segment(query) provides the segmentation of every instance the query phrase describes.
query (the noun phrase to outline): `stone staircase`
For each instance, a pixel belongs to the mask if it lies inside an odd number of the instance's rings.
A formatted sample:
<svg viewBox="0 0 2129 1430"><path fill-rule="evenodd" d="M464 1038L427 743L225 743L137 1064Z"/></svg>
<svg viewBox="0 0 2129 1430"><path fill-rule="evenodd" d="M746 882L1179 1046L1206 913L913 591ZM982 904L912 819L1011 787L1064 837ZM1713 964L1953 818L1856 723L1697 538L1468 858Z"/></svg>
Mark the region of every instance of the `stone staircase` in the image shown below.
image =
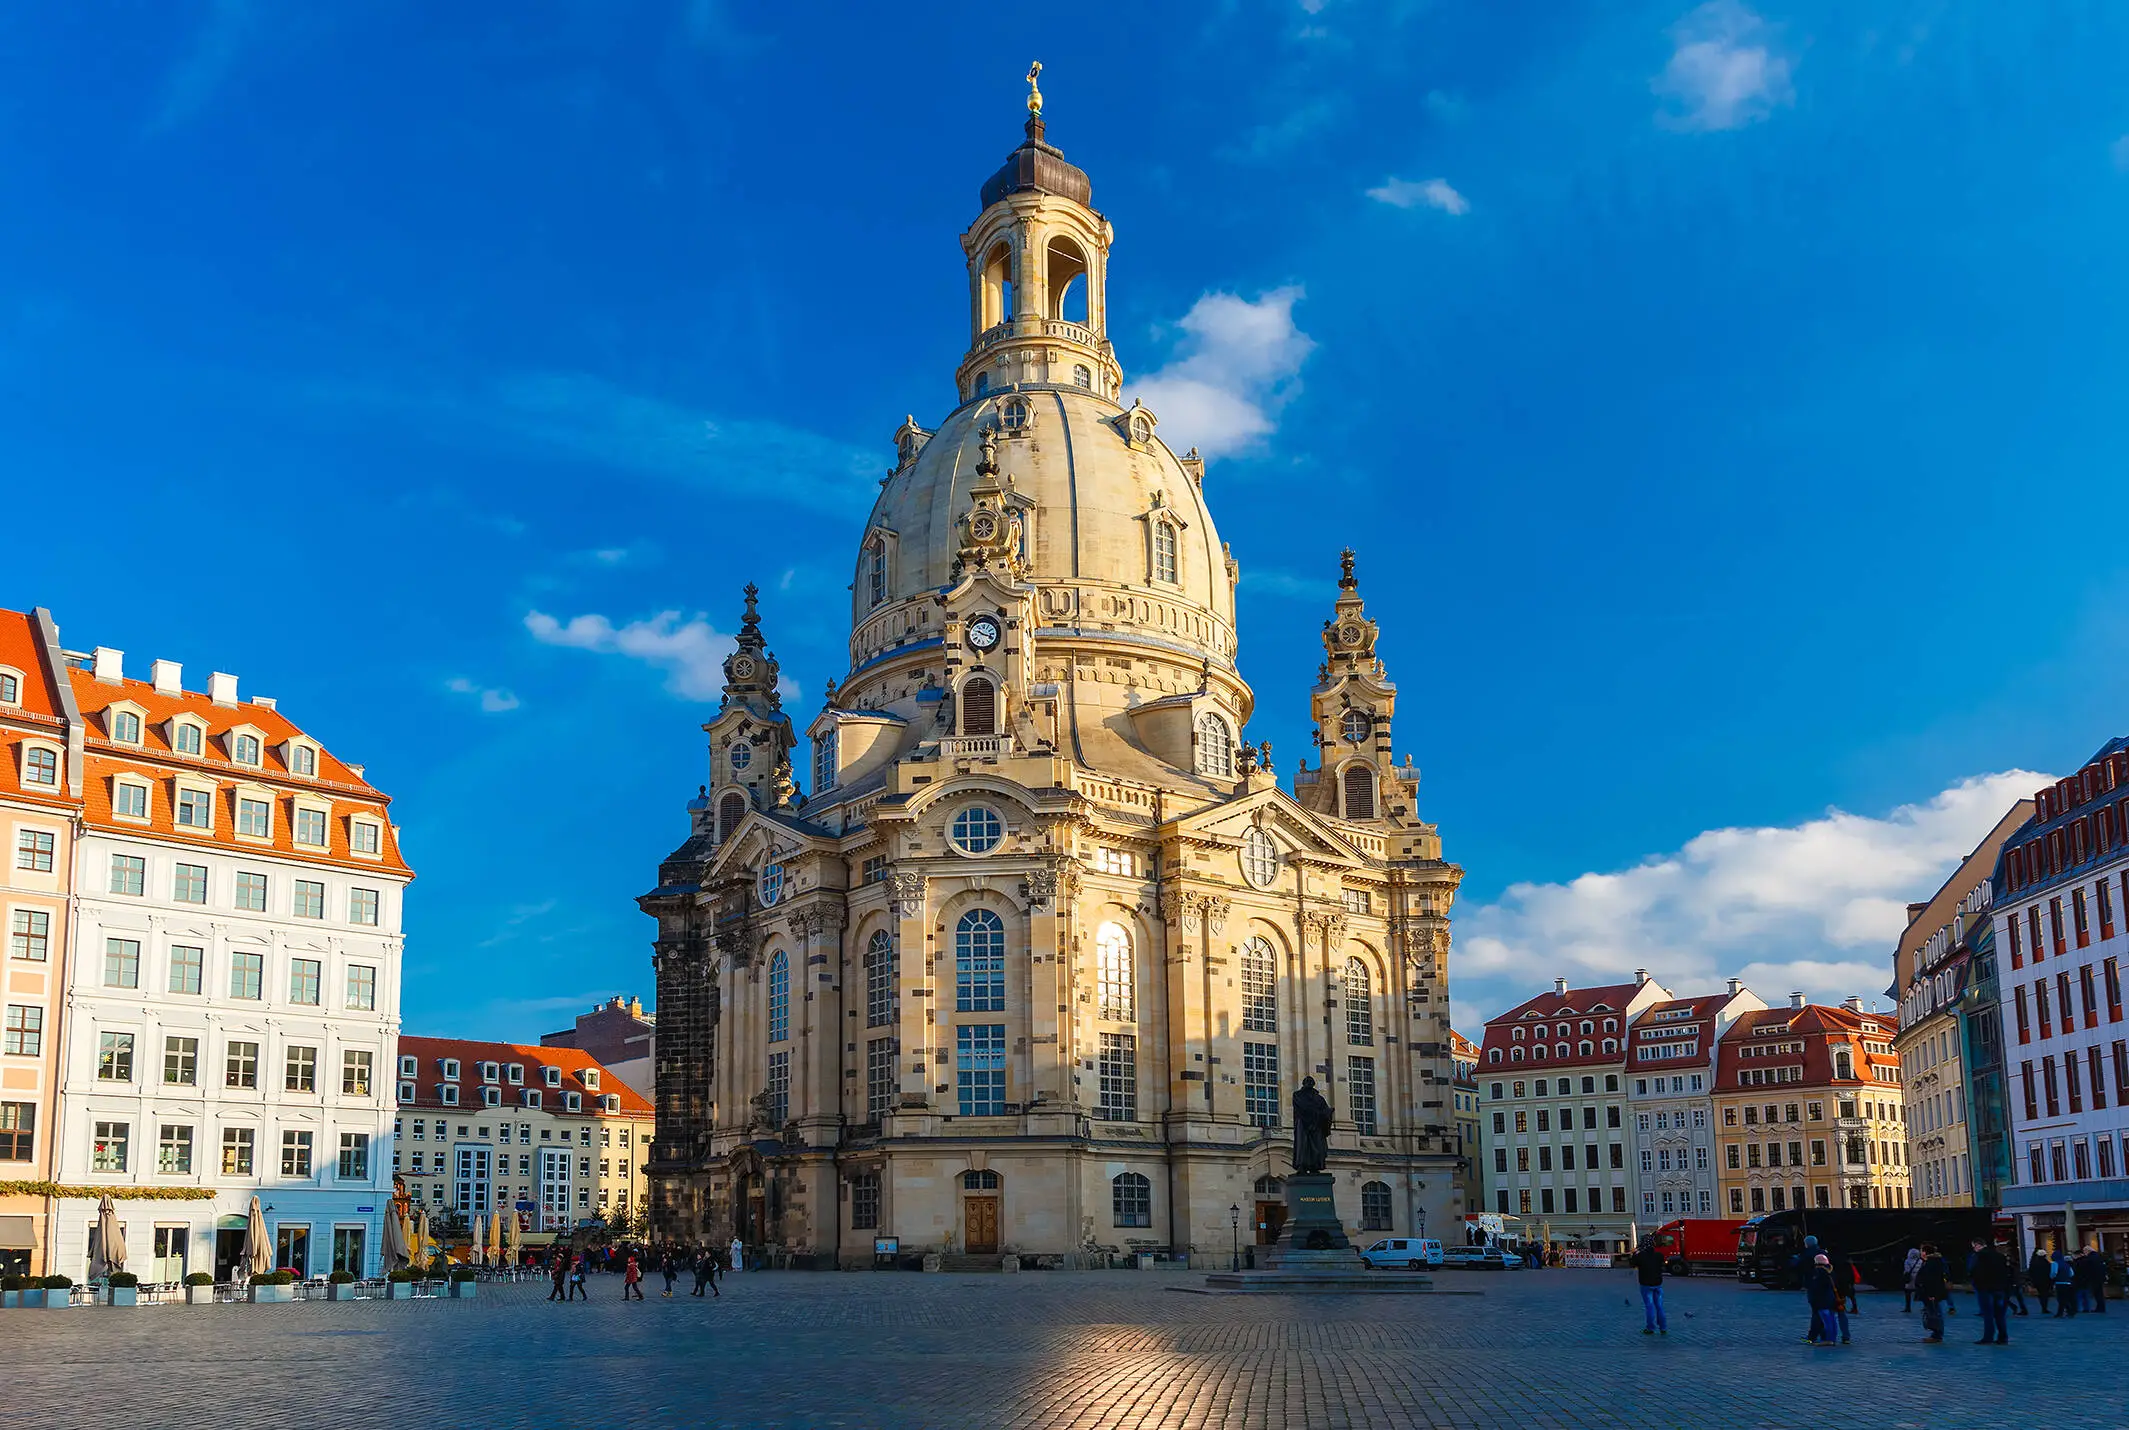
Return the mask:
<svg viewBox="0 0 2129 1430"><path fill-rule="evenodd" d="M996 1254L981 1255L949 1254L941 1257L941 1271L945 1273L996 1273L1001 1271L1001 1257Z"/></svg>

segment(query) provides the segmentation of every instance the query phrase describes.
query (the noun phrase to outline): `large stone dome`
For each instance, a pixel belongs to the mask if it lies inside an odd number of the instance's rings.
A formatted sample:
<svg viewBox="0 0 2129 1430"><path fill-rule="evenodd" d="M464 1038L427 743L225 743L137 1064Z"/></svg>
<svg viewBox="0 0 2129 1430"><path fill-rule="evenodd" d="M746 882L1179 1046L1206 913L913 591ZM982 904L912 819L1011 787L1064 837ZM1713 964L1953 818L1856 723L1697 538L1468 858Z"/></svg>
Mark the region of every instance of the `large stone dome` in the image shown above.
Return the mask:
<svg viewBox="0 0 2129 1430"><path fill-rule="evenodd" d="M1023 510L1025 577L1044 592L1040 608L1048 625L1151 626L1147 636L1173 644L1181 654L1231 668L1235 652L1234 593L1226 554L1202 494L1202 464L1177 458L1156 435L1152 415L1074 387L1041 387L988 395L959 407L930 435L911 433L912 453L885 484L871 516L855 589L857 626L876 608L869 564L876 539L892 540L885 593L888 602L924 597L953 583L963 514L969 509L986 431L996 433L996 459L1007 502ZM1133 596L1144 609L1136 614L1110 605Z"/></svg>

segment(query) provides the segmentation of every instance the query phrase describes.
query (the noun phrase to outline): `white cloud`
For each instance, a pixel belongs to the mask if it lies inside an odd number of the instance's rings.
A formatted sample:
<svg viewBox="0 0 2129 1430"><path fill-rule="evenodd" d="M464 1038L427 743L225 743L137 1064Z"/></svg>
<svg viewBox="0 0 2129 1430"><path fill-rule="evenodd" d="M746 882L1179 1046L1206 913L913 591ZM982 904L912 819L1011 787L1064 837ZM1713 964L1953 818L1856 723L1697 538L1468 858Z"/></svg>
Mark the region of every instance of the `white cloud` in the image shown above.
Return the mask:
<svg viewBox="0 0 2129 1430"><path fill-rule="evenodd" d="M485 713L501 713L517 709L521 703L513 692L506 689L482 686L468 677L460 676L446 681L446 689L455 694L477 697L479 708Z"/></svg>
<svg viewBox="0 0 2129 1430"><path fill-rule="evenodd" d="M1685 16L1670 31L1675 47L1663 73L1652 82L1654 92L1671 103L1659 116L1659 124L1682 130L1707 131L1734 129L1767 117L1776 108L1792 103L1791 61L1772 48L1773 32L1763 19L1737 0L1712 0Z"/></svg>
<svg viewBox="0 0 2129 1430"><path fill-rule="evenodd" d="M1401 209L1410 209L1423 206L1433 208L1454 216L1467 214L1470 207L1468 199L1442 178L1414 181L1392 177L1379 186L1366 191L1368 197Z"/></svg>
<svg viewBox="0 0 2129 1430"><path fill-rule="evenodd" d="M716 632L701 614L683 622L679 612L670 610L617 627L602 614L581 614L565 622L535 610L524 617L525 628L541 643L629 657L666 671L668 691L692 700L715 700L723 685L722 661L734 647L733 638Z"/></svg>
<svg viewBox="0 0 2129 1430"><path fill-rule="evenodd" d="M2110 147L2110 152L2114 165L2118 171L2129 173L2129 135L2124 135L2116 140Z"/></svg>
<svg viewBox="0 0 2129 1430"><path fill-rule="evenodd" d="M2010 808L2049 778L2023 770L1965 779L1923 803L1901 806L1879 819L1835 810L1795 826L1721 829L1698 834L1681 849L1618 872L1589 872L1567 883L1511 885L1497 901L1460 910L1451 968L1455 1013L1472 1029L1564 976L1574 984L1627 981L1641 967L1680 993L1709 991L1736 975L1772 1004L1798 988L1820 1001L1879 996L1890 981L1892 948L1906 923L1905 904L1929 897Z"/></svg>
<svg viewBox="0 0 2129 1430"><path fill-rule="evenodd" d="M1252 447L1274 431L1277 413L1299 391L1298 372L1316 343L1294 325L1292 309L1304 290L1293 285L1268 292L1252 301L1224 291L1202 295L1177 325L1184 334L1175 359L1137 384L1136 395L1160 418L1164 438L1177 449L1195 445L1205 457L1221 455Z"/></svg>

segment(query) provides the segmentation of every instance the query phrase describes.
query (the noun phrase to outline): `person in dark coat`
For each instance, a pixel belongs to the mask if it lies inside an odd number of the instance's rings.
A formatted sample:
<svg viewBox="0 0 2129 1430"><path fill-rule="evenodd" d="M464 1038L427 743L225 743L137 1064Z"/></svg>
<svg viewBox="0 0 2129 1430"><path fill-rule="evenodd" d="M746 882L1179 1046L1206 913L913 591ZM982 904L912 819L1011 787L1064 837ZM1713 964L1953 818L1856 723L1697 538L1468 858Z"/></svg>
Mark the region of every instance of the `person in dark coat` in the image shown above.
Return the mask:
<svg viewBox="0 0 2129 1430"><path fill-rule="evenodd" d="M2039 1302L2040 1313L2048 1315L2053 1283L2052 1265L2046 1252L2036 1247L2028 1263L2026 1270L2027 1281Z"/></svg>
<svg viewBox="0 0 2129 1430"><path fill-rule="evenodd" d="M2075 1258L2081 1293L2086 1299L2083 1309L2099 1313L2105 1313L2105 1264L2097 1247L2089 1246Z"/></svg>
<svg viewBox="0 0 2129 1430"><path fill-rule="evenodd" d="M1913 1296L1922 1301L1925 1342L1940 1343L1944 1340L1944 1303L1949 1293L1948 1271L1944 1260L1934 1243L1924 1242L1920 1248L1921 1258L1915 1270L1912 1282Z"/></svg>
<svg viewBox="0 0 2129 1430"><path fill-rule="evenodd" d="M695 1252L693 1269L694 1279L693 1297L703 1297L706 1287L714 1298L721 1298L721 1293L717 1290L715 1282L716 1256L712 1250L704 1248Z"/></svg>
<svg viewBox="0 0 2129 1430"><path fill-rule="evenodd" d="M562 1251L554 1256L551 1268L552 1290L548 1300L565 1302L569 1299L567 1289L567 1281L569 1266L569 1259L566 1251Z"/></svg>
<svg viewBox="0 0 2129 1430"><path fill-rule="evenodd" d="M1632 1257L1632 1263L1636 1269L1645 1315L1644 1335L1668 1334L1662 1299L1662 1286L1664 1271L1664 1255L1662 1249L1651 1239L1642 1242Z"/></svg>
<svg viewBox="0 0 2129 1430"><path fill-rule="evenodd" d="M1817 1322L1816 1334L1810 1343L1828 1346L1835 1344L1836 1326L1834 1309L1838 1298L1828 1255L1818 1254L1806 1271L1805 1286L1808 1303Z"/></svg>
<svg viewBox="0 0 2129 1430"><path fill-rule="evenodd" d="M1976 1344L2008 1344L2006 1311L2010 1292L2018 1280L2012 1263L1993 1243L1975 1237L1969 1275L1979 1303L1984 1333Z"/></svg>

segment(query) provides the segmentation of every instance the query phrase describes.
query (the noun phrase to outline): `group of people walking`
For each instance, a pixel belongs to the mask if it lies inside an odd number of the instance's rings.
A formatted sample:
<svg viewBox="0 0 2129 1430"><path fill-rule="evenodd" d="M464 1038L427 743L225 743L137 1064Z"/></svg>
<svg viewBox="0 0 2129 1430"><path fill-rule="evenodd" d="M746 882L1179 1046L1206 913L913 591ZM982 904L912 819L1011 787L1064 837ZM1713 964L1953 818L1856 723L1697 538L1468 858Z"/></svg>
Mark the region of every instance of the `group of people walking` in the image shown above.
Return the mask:
<svg viewBox="0 0 2129 1430"><path fill-rule="evenodd" d="M647 1270L657 1272L664 1282L663 1299L672 1299L683 1276L692 1280L691 1297L722 1298L717 1284L729 1273L744 1266L744 1247L736 1239L731 1246L730 1261L723 1247L606 1247L577 1251L563 1244L553 1248L548 1268L553 1287L548 1301L590 1300L585 1285L587 1270L600 1269L622 1275L623 1300L644 1300L642 1285Z"/></svg>

